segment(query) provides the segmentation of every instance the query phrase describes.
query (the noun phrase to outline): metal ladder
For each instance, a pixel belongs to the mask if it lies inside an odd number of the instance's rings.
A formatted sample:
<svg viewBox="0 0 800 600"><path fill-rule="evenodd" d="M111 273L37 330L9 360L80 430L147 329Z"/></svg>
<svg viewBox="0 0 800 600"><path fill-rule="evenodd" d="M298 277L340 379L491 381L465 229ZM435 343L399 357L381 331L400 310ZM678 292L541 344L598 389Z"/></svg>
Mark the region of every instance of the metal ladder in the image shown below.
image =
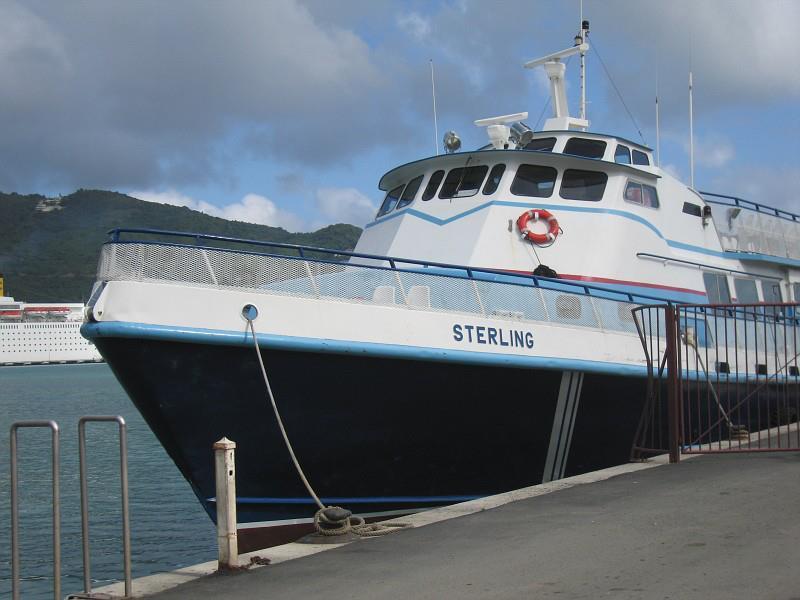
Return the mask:
<svg viewBox="0 0 800 600"><path fill-rule="evenodd" d="M10 427L11 515L12 600L19 600L20 596L19 515L18 480L18 429L23 428L46 428L51 430L52 505L53 525L53 566L54 596L55 600L61 600L61 558L60 547L61 543L60 502L60 429L57 423L51 420L15 421ZM88 488L86 466L85 430L87 422L115 422L119 425L120 472L122 507L123 568L124 572L125 597L130 597L132 593L127 454L127 437L125 420L120 416L84 416L79 419L79 449L81 504L83 567L84 581L84 593L70 596L70 598L91 598L90 555L88 513Z"/></svg>

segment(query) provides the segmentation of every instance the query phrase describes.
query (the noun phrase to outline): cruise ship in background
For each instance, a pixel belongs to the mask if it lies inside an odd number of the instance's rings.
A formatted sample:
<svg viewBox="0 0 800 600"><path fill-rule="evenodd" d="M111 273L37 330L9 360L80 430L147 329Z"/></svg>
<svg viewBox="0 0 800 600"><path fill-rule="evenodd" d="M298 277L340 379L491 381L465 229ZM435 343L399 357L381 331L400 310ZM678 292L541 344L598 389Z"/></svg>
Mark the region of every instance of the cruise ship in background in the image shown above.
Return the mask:
<svg viewBox="0 0 800 600"><path fill-rule="evenodd" d="M80 303L25 303L5 295L3 278L0 274L0 366L35 364L101 362L102 358L93 344L80 335L80 327L82 322L84 305Z"/></svg>

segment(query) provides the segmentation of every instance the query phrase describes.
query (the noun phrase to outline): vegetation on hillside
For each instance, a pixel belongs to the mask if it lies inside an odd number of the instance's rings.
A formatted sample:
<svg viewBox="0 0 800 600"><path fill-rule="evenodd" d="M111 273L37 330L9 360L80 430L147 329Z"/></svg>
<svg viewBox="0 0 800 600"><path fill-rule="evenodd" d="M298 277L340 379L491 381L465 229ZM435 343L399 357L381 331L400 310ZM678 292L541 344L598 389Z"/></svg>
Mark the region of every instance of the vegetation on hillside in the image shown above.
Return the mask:
<svg viewBox="0 0 800 600"><path fill-rule="evenodd" d="M146 202L119 193L97 190L79 190L73 194L56 199L49 199L38 195L0 194L0 271L5 277L6 294L28 302L77 302L86 300L93 284L100 247L107 239L107 231L119 227L171 230L346 250L353 249L361 231L358 227L344 224L332 225L311 233L291 233L279 228L221 219L182 207Z"/></svg>

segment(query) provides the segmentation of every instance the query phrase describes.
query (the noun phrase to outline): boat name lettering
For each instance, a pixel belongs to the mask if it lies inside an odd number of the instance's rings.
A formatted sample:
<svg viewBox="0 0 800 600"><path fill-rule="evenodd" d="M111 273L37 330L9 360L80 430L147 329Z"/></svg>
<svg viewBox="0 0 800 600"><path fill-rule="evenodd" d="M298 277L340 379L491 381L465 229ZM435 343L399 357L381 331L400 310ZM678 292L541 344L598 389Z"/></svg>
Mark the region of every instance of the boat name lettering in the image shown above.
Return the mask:
<svg viewBox="0 0 800 600"><path fill-rule="evenodd" d="M506 347L525 348L532 349L534 345L533 333L529 331L514 329L509 329L463 324L454 324L452 328L453 336L454 341L472 343L493 345Z"/></svg>

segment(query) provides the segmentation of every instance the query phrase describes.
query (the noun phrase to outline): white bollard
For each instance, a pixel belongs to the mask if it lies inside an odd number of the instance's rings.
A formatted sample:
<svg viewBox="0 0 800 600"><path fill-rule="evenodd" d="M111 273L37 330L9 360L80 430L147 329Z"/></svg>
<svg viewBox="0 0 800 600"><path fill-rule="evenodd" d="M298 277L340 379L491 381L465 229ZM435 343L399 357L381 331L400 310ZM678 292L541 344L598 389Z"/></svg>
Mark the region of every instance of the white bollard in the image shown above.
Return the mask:
<svg viewBox="0 0 800 600"><path fill-rule="evenodd" d="M235 472L234 453L236 443L224 437L213 445L215 456L215 469L217 520L218 554L219 569L238 567L238 550L236 504Z"/></svg>

